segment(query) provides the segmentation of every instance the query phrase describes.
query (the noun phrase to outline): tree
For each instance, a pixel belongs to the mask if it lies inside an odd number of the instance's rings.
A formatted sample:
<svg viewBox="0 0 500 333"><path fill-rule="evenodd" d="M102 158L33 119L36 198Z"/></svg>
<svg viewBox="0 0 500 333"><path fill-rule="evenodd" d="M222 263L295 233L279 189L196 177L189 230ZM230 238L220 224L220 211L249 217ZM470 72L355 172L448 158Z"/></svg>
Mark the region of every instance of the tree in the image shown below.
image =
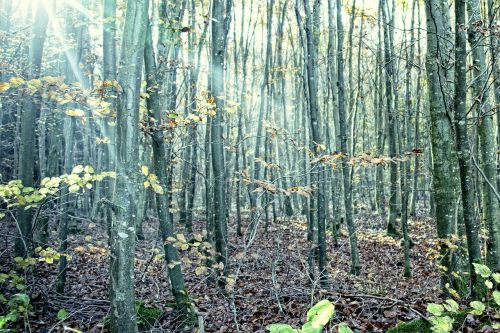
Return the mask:
<svg viewBox="0 0 500 333"><path fill-rule="evenodd" d="M217 255L217 262L223 265L225 273L227 270L227 226L225 200L225 182L224 151L222 122L224 106L224 101L221 97L224 93L224 69L227 38L231 15L232 0L213 0L211 15L212 19L211 26L211 41L212 45L211 50L211 58L209 88L211 98L215 103L217 109L216 113L211 122L211 140L212 162L214 185L214 232Z"/></svg>
<svg viewBox="0 0 500 333"><path fill-rule="evenodd" d="M449 107L451 91L448 86L449 77L453 72L449 70L450 62L449 46L443 46L441 37L447 34L449 22L448 8L443 2L436 0L425 1L427 29L427 55L426 64L428 83L429 110L431 122L431 139L433 164L433 189L436 207L436 222L438 237L444 242L441 246L441 265L446 268L442 275L442 288L448 283L453 286L453 274L456 268L452 250L446 245L446 241L456 232L456 206L460 197L457 159L453 129L453 116Z"/></svg>
<svg viewBox="0 0 500 333"><path fill-rule="evenodd" d="M113 332L137 332L137 327L134 297L134 254L136 238L135 228L136 222L136 198L141 186L137 179L140 171L139 158L139 108L140 88L145 39L146 35L148 0L128 0L127 5L121 49L121 55L118 72L118 82L121 91L118 98L116 147L117 151L117 177L114 185L115 191L112 205L114 214L110 234L110 248L111 252L110 267L110 276L111 328Z"/></svg>
<svg viewBox="0 0 500 333"><path fill-rule="evenodd" d="M18 178L21 180L24 187L32 187L34 183L35 151L35 136L34 136L37 113L39 112L40 104L38 93L33 96L26 96L22 105L20 120L21 129L20 134L20 146L19 155ZM48 22L47 6L52 5L41 0L36 0L36 13L32 31L31 43L28 56L28 67L26 75L27 79L37 79L40 75L42 64L42 58ZM15 251L16 255L23 257L29 254L32 232L32 210L24 207L20 207L17 212L17 225L20 237L16 238Z"/></svg>
<svg viewBox="0 0 500 333"><path fill-rule="evenodd" d="M353 219L352 198L352 193L350 177L350 168L348 162L347 131L345 104L345 97L344 88L345 90L344 73L343 46L343 32L341 8L342 0L337 0L337 72L338 101L339 125L339 132L336 139L340 142L341 153L343 154L341 166L342 167L344 194L344 201L346 220L349 236L351 259L351 273L356 275L359 274L361 268L359 258L356 229Z"/></svg>
<svg viewBox="0 0 500 333"><path fill-rule="evenodd" d="M473 61L473 106L478 118L478 131L480 143L480 147L481 167L484 172L484 178L482 182L482 194L483 212L487 227L489 231L489 237L487 241L487 254L486 259L489 266L496 271L500 270L500 200L496 197L495 192L497 192L497 183L494 179L497 177L493 121L493 116L492 109L489 102L489 96L487 69L485 55L485 49L482 43L482 34L480 28L484 21L481 16L480 2L476 0L467 0L467 8L469 19L468 35Z"/></svg>

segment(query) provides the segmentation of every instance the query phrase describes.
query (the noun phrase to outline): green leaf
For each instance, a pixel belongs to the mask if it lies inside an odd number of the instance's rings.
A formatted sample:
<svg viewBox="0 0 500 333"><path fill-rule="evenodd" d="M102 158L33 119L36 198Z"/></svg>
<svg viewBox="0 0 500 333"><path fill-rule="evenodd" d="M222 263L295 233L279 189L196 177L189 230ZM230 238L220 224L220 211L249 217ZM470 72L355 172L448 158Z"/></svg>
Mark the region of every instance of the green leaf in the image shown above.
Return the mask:
<svg viewBox="0 0 500 333"><path fill-rule="evenodd" d="M63 320L67 318L68 314L67 310L63 309L60 309L57 314L57 317L59 320Z"/></svg>
<svg viewBox="0 0 500 333"><path fill-rule="evenodd" d="M30 299L28 295L23 293L18 293L11 297L10 301L9 299L9 304L12 308L12 305L16 304L18 305L22 305L25 307L27 307L29 305L30 301Z"/></svg>
<svg viewBox="0 0 500 333"><path fill-rule="evenodd" d="M442 317L431 317L430 319L433 325L431 328L433 332L438 333L447 333L451 332L453 328L453 324L454 320L448 316L444 316Z"/></svg>
<svg viewBox="0 0 500 333"><path fill-rule="evenodd" d="M333 316L335 312L334 309L334 305L330 301L325 299L319 302L310 309L307 313L307 321L312 323L313 328L321 328L325 326L330 320Z"/></svg>
<svg viewBox="0 0 500 333"><path fill-rule="evenodd" d="M7 323L12 321L13 322L17 320L17 315L15 312L11 311L5 316L0 316L0 329L2 329Z"/></svg>
<svg viewBox="0 0 500 333"><path fill-rule="evenodd" d="M496 283L500 283L500 273L493 273L492 276L494 280Z"/></svg>
<svg viewBox="0 0 500 333"><path fill-rule="evenodd" d="M485 280L484 282L485 286L489 289L492 289L493 287L493 283L489 280Z"/></svg>
<svg viewBox="0 0 500 333"><path fill-rule="evenodd" d="M448 312L457 313L457 312L459 308L459 304L455 301L452 299L447 299L446 302L446 304L443 304L444 307Z"/></svg>
<svg viewBox="0 0 500 333"><path fill-rule="evenodd" d="M275 324L271 324L266 327L267 330L271 333L297 333L298 331L291 326L287 324L282 324L279 323Z"/></svg>
<svg viewBox="0 0 500 333"><path fill-rule="evenodd" d="M84 169L85 173L92 174L95 172L93 167L89 165L85 166Z"/></svg>
<svg viewBox="0 0 500 333"><path fill-rule="evenodd" d="M437 317L442 315L444 311L444 309L442 305L434 303L431 303L427 305L427 312Z"/></svg>
<svg viewBox="0 0 500 333"><path fill-rule="evenodd" d="M315 327L312 322L306 322L302 327L300 331L300 333L321 333L323 328L324 327Z"/></svg>
<svg viewBox="0 0 500 333"><path fill-rule="evenodd" d="M469 313L476 315L482 315L486 307L485 306L482 302L478 301L472 301L470 304L470 306L474 309Z"/></svg>
<svg viewBox="0 0 500 333"><path fill-rule="evenodd" d="M496 290L492 293L493 298L496 303L496 304L500 306L500 291Z"/></svg>
<svg viewBox="0 0 500 333"><path fill-rule="evenodd" d="M338 327L338 333L353 333L353 332L347 324L343 322L341 322Z"/></svg>
<svg viewBox="0 0 500 333"><path fill-rule="evenodd" d="M81 188L78 185L74 184L70 186L68 190L69 190L70 193L74 193L78 191Z"/></svg>
<svg viewBox="0 0 500 333"><path fill-rule="evenodd" d="M479 275L484 278L488 278L491 274L491 270L485 265L479 264L477 263L473 263L475 272Z"/></svg>
<svg viewBox="0 0 500 333"><path fill-rule="evenodd" d="M71 173L73 174L77 174L82 172L84 171L84 167L82 165L78 165L74 167Z"/></svg>
<svg viewBox="0 0 500 333"><path fill-rule="evenodd" d="M25 193L30 193L34 191L34 188L32 187L27 187L23 188L22 192Z"/></svg>

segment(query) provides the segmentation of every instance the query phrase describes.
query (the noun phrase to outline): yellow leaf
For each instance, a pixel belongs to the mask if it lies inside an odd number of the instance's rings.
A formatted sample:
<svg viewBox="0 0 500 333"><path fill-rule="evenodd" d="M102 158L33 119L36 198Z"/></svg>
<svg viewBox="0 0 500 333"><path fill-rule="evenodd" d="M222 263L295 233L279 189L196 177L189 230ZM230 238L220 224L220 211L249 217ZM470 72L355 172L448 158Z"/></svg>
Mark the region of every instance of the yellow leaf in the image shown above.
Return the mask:
<svg viewBox="0 0 500 333"><path fill-rule="evenodd" d="M149 174L149 170L148 166L143 165L141 166L141 170L143 174L143 175L148 176Z"/></svg>
<svg viewBox="0 0 500 333"><path fill-rule="evenodd" d="M169 263L168 266L171 270L172 269L176 266L180 264L181 263L177 261L173 261Z"/></svg>
<svg viewBox="0 0 500 333"><path fill-rule="evenodd" d="M173 237L169 237L165 240L165 244L172 244L176 242L177 240Z"/></svg>
<svg viewBox="0 0 500 333"><path fill-rule="evenodd" d="M74 193L78 191L80 187L78 185L74 184L70 186L68 190L69 190L70 193Z"/></svg>
<svg viewBox="0 0 500 333"><path fill-rule="evenodd" d="M162 187L158 184L151 184L152 187L155 193L160 194L164 194L164 191Z"/></svg>
<svg viewBox="0 0 500 333"><path fill-rule="evenodd" d="M19 77L14 77L10 79L10 83L12 87L17 87L23 84L24 82L25 84L25 80L23 78Z"/></svg>
<svg viewBox="0 0 500 333"><path fill-rule="evenodd" d="M51 257L46 257L45 260L46 263L51 264L53 263L53 258Z"/></svg>
<svg viewBox="0 0 500 333"><path fill-rule="evenodd" d="M73 174L77 174L83 172L84 170L83 166L82 165L78 165L74 167L72 171Z"/></svg>
<svg viewBox="0 0 500 333"><path fill-rule="evenodd" d="M85 252L85 248L81 246L76 246L78 247L75 247L74 251L78 253L82 253Z"/></svg>
<svg viewBox="0 0 500 333"><path fill-rule="evenodd" d="M198 276L205 274L207 272L207 268L203 266L200 266L195 269L195 274Z"/></svg>
<svg viewBox="0 0 500 333"><path fill-rule="evenodd" d="M79 109L76 109L72 110L66 110L65 113L66 115L74 117L82 117L86 114L85 113L83 110Z"/></svg>
<svg viewBox="0 0 500 333"><path fill-rule="evenodd" d="M179 241L185 243L186 243L186 239L184 235L182 234L177 234L176 236Z"/></svg>
<svg viewBox="0 0 500 333"><path fill-rule="evenodd" d="M87 165L87 166L84 167L84 171L89 174L93 174L94 172L94 170L92 166Z"/></svg>
<svg viewBox="0 0 500 333"><path fill-rule="evenodd" d="M0 83L0 92L6 91L10 88L10 84L9 83L1 82Z"/></svg>

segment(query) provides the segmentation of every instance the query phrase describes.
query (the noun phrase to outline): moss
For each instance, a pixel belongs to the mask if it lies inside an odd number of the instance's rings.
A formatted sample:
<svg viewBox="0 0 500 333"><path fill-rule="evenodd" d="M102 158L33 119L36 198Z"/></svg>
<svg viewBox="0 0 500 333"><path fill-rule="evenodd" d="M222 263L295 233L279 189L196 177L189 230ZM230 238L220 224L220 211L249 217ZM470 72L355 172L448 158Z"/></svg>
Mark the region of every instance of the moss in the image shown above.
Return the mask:
<svg viewBox="0 0 500 333"><path fill-rule="evenodd" d="M407 322L402 322L386 331L386 333L431 333L431 328L430 330L431 325L426 321L422 319L417 319Z"/></svg>
<svg viewBox="0 0 500 333"><path fill-rule="evenodd" d="M163 314L161 310L155 307L146 307L144 300L136 300L135 303L136 313L137 317L136 318L137 324L139 331L149 331L154 325L156 321L160 319ZM103 323L105 328L110 328L111 322L111 317L108 315L104 318Z"/></svg>
<svg viewBox="0 0 500 333"><path fill-rule="evenodd" d="M432 333L431 324L425 320L421 318L406 322L402 322L393 327L386 331L386 333ZM446 314L454 319L453 326L454 329L457 329L462 326L466 318L468 311L461 311L455 314L448 313Z"/></svg>
<svg viewBox="0 0 500 333"><path fill-rule="evenodd" d="M146 307L145 302L139 299L136 303L137 323L139 330L149 330L155 323L163 314L161 310L155 307Z"/></svg>

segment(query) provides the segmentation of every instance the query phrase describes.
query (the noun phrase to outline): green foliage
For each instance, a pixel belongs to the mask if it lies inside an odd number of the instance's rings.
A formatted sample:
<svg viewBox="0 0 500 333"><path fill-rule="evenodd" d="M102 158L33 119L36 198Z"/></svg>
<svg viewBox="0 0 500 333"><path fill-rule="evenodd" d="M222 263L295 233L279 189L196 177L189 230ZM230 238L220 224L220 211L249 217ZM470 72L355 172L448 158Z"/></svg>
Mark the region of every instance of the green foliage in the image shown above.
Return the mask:
<svg viewBox="0 0 500 333"><path fill-rule="evenodd" d="M6 305L8 310L0 318L0 332L3 332L9 323L13 323L26 317L30 308L30 298L26 293L22 292L11 296L0 294L0 303ZM50 247L44 248L39 247L34 250L38 257L28 257L24 258L15 256L14 261L17 270L27 270L29 268L40 262L42 263L51 264L56 260L58 260L62 255ZM24 274L18 274L16 270L12 270L7 273L0 273L0 287L7 287L12 290L21 291L25 290L26 283ZM58 319L63 320L67 315L66 310L62 309L57 314Z"/></svg>
<svg viewBox="0 0 500 333"><path fill-rule="evenodd" d="M457 312L459 309L459 304L455 301L452 299L448 299L444 305L443 303L443 305L446 310L447 311L453 313L457 313Z"/></svg>
<svg viewBox="0 0 500 333"><path fill-rule="evenodd" d="M448 299L442 304L431 303L427 305L427 311L430 315L429 318L430 325L426 320L420 319L401 323L385 332L388 333L400 333L413 332L428 333L432 332L437 333L447 333L460 328L465 323L465 318L469 315L473 315L478 317L476 322L483 326L488 325L496 329L500 328L500 323L496 322L491 322L487 314L494 313L498 314L500 303L500 292L496 290L487 293L484 302L476 300L469 303L469 306L464 309L460 309L460 305L454 300ZM476 273L482 278L495 277L488 268L486 270L484 265L475 265ZM491 282L490 280L485 280Z"/></svg>
<svg viewBox="0 0 500 333"><path fill-rule="evenodd" d="M90 189L93 187L92 183L96 181L101 181L108 177L115 178L116 176L115 172L105 172L98 174L94 174L94 169L90 166L77 165L73 169L71 174L66 174L56 177L47 177L42 180L39 188L27 187L23 186L21 180L14 180L10 181L6 184L0 184L0 200L6 203L8 209L19 206L23 206L25 209L36 208L47 198L57 195L63 187L67 187L69 192L74 193L83 190Z"/></svg>
<svg viewBox="0 0 500 333"><path fill-rule="evenodd" d="M59 320L63 320L67 318L68 314L67 310L63 309L60 309L57 313L57 317Z"/></svg>
<svg viewBox="0 0 500 333"><path fill-rule="evenodd" d="M272 333L295 333L299 332L298 330L287 324L282 324L279 323L275 324L271 324L266 327L267 330Z"/></svg>
<svg viewBox="0 0 500 333"><path fill-rule="evenodd" d="M431 303L427 305L427 312L435 316L440 316L442 315L444 311L444 307L442 305L433 303Z"/></svg>
<svg viewBox="0 0 500 333"><path fill-rule="evenodd" d="M474 269L477 275L481 276L481 277L486 279L487 278L491 275L491 270L485 265L480 264L476 263L473 263Z"/></svg>
<svg viewBox="0 0 500 333"><path fill-rule="evenodd" d="M136 300L135 304L137 319L137 324L140 331L148 331L154 326L155 322L159 320L163 314L161 310L155 307L148 307L143 300ZM111 316L105 316L103 323L105 328L109 328L111 323Z"/></svg>
<svg viewBox="0 0 500 333"><path fill-rule="evenodd" d="M307 313L307 321L312 323L313 327L321 327L325 326L334 315L334 305L330 301L326 300L322 300L312 307Z"/></svg>
<svg viewBox="0 0 500 333"><path fill-rule="evenodd" d="M499 305L500 307L500 291L496 290L494 291L493 291L492 295L493 299L498 307Z"/></svg>
<svg viewBox="0 0 500 333"><path fill-rule="evenodd" d="M149 330L154 324L164 313L159 309L154 307L147 307L144 301L140 300L136 300L135 304L137 315L137 324L141 330Z"/></svg>
<svg viewBox="0 0 500 333"><path fill-rule="evenodd" d="M500 280L500 273L492 273L491 269L487 266L482 264L474 263L473 262L474 270L477 276L478 282L474 287L474 290L478 298L483 298L487 296L494 287L494 282L498 284Z"/></svg>
<svg viewBox="0 0 500 333"><path fill-rule="evenodd" d="M386 333L426 333L430 332L430 324L426 321L422 319L417 319L407 322L402 322L386 331Z"/></svg>
<svg viewBox="0 0 500 333"><path fill-rule="evenodd" d="M353 333L353 332L350 328L346 323L343 322L339 324L338 328L338 332L341 333Z"/></svg>
<svg viewBox="0 0 500 333"><path fill-rule="evenodd" d="M334 305L328 300L322 300L309 309L307 313L307 320L301 329L295 329L291 326L287 324L272 324L267 326L266 329L271 333L321 333L324 327L333 317L335 312L334 309ZM342 331L346 333L350 331Z"/></svg>
<svg viewBox="0 0 500 333"><path fill-rule="evenodd" d="M470 313L478 316L482 315L486 308L486 307L482 302L478 301L472 301L470 304L470 305L472 309L470 312Z"/></svg>
<svg viewBox="0 0 500 333"><path fill-rule="evenodd" d="M432 324L431 331L437 333L447 333L452 331L454 319L448 316L434 316L429 318Z"/></svg>
<svg viewBox="0 0 500 333"><path fill-rule="evenodd" d="M26 316L29 309L30 304L30 300L29 296L23 293L19 293L12 296L7 303L8 311L4 316L0 316L0 330L2 330L6 327L9 322L15 322L20 319Z"/></svg>

